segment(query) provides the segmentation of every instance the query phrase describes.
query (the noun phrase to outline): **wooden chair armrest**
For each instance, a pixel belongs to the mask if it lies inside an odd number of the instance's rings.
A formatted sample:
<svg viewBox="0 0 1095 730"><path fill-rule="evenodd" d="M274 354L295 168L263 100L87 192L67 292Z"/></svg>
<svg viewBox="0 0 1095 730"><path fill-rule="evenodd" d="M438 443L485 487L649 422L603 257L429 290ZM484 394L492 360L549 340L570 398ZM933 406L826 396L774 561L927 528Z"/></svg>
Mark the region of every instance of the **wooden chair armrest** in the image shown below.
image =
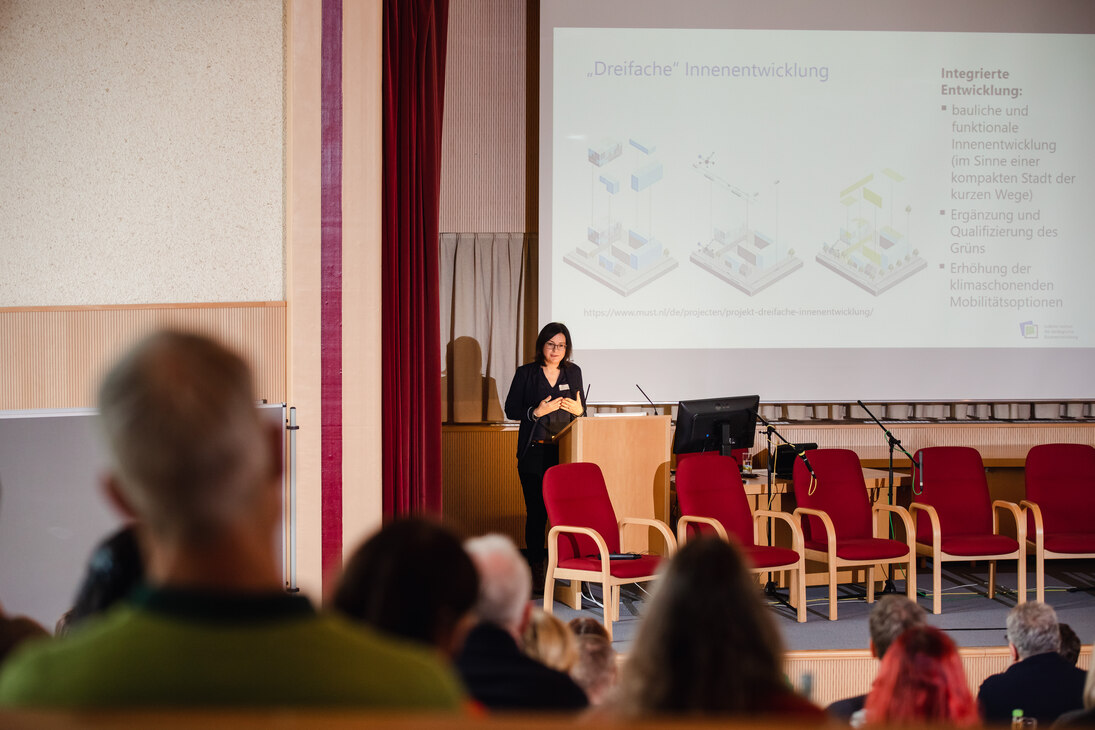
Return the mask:
<svg viewBox="0 0 1095 730"><path fill-rule="evenodd" d="M932 538L933 555L938 555L941 550L941 524L939 519L937 510L931 505L920 503L911 503L909 512L914 513L918 511L922 511L928 516Z"/></svg>
<svg viewBox="0 0 1095 730"><path fill-rule="evenodd" d="M992 504L993 512L993 532L999 535L999 515L1001 511L1010 512L1015 522L1018 542L1022 543L1025 541L1026 529L1026 522L1022 517L1022 511L1018 505L1012 502L1004 500L994 500Z"/></svg>
<svg viewBox="0 0 1095 730"><path fill-rule="evenodd" d="M677 546L676 540L668 526L663 522L657 519L630 517L623 517L618 522L621 533L621 539L624 525L643 525L656 528L662 535L665 540L667 547L667 552L665 557L671 556L675 553Z"/></svg>
<svg viewBox="0 0 1095 730"><path fill-rule="evenodd" d="M706 524L714 528L719 537L724 540L728 540L728 536L724 527L718 520L712 518L697 516L682 515L678 520L677 535L677 542L680 547L686 544L687 536L687 525L693 523Z"/></svg>
<svg viewBox="0 0 1095 730"><path fill-rule="evenodd" d="M800 524L793 516L783 512L767 510L754 510L754 519L758 518L772 518L780 520L786 523L789 527L792 533L792 549L801 554L804 546L804 538Z"/></svg>
<svg viewBox="0 0 1095 730"><path fill-rule="evenodd" d="M828 549L828 558L831 566L836 557L836 536L835 527L831 519L827 513L823 511L804 507L799 507L794 510L793 517L801 521L802 515L817 516L822 522L823 528L826 533L826 541Z"/></svg>
<svg viewBox="0 0 1095 730"><path fill-rule="evenodd" d="M554 568L558 563L558 536L562 534L578 534L587 536L593 539L598 549L602 572L606 580L610 570L608 557L609 551L607 544L604 539L597 531L586 527L561 525L563 526L552 526L548 535L548 543L549 567Z"/></svg>
<svg viewBox="0 0 1095 730"><path fill-rule="evenodd" d="M1040 550L1044 536L1044 522L1040 507L1037 503L1024 499L1018 504L1023 511L1028 511L1034 516L1035 532L1035 540ZM1026 522L1024 519L1024 527Z"/></svg>
<svg viewBox="0 0 1095 730"><path fill-rule="evenodd" d="M916 542L915 529L909 511L900 506L875 504L873 508L874 513L883 511L895 514L902 519L905 527L907 542L910 550L915 556L915 546ZM874 519L873 530L877 531L877 520ZM938 531L934 534L938 535Z"/></svg>

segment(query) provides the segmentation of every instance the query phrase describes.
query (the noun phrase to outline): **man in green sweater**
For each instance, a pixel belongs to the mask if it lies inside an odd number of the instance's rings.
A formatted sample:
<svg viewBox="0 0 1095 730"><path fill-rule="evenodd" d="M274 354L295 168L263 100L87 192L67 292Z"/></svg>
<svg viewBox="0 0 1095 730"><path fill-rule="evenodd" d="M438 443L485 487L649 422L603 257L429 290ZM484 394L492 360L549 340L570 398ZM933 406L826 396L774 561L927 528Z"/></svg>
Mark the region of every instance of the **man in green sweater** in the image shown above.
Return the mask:
<svg viewBox="0 0 1095 730"><path fill-rule="evenodd" d="M365 707L454 711L465 701L455 676L431 654L332 617L317 614L305 597L284 594L273 539L280 522L280 456L276 447L279 432L261 424L249 369L240 358L206 337L164 331L143 341L108 373L100 392L101 421L112 457L112 469L104 484L110 500L136 522L148 584L122 605L65 638L33 644L11 657L0 674L0 705L31 707Z"/></svg>

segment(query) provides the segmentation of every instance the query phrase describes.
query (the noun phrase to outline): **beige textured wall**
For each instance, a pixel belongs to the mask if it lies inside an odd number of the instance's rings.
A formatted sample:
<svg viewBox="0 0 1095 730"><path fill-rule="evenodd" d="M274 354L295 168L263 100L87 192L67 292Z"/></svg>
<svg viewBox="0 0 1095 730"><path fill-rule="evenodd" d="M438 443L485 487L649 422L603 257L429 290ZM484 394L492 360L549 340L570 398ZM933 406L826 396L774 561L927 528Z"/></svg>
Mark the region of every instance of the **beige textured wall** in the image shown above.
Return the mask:
<svg viewBox="0 0 1095 730"><path fill-rule="evenodd" d="M536 232L538 93L538 0L450 0L447 46L440 211L440 232Z"/></svg>
<svg viewBox="0 0 1095 730"><path fill-rule="evenodd" d="M284 299L283 166L283 6L281 0L5 0L0 3L0 275L0 306L84 305L171 302L271 301Z"/></svg>

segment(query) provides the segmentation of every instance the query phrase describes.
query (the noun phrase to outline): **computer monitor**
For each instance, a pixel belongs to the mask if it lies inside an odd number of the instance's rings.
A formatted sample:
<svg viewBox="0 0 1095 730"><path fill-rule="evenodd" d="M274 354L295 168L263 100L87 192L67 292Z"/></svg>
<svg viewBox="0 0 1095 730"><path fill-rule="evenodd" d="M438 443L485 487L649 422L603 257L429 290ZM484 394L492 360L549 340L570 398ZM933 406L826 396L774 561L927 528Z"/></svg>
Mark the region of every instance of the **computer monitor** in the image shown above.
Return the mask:
<svg viewBox="0 0 1095 730"><path fill-rule="evenodd" d="M708 451L717 451L729 457L733 449L752 448L754 443L759 395L729 397L681 401L678 406L674 444L674 454Z"/></svg>

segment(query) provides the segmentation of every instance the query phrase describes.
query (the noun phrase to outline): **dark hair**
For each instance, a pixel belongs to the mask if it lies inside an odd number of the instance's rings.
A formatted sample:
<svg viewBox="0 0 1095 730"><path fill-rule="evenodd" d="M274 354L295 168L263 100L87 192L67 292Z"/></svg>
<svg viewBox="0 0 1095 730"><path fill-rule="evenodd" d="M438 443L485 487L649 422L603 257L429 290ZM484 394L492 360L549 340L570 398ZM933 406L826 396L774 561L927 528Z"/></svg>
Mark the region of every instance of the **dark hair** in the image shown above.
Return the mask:
<svg viewBox="0 0 1095 730"><path fill-rule="evenodd" d="M883 658L878 675L865 704L867 722L875 724L945 723L959 725L979 724L978 706L969 689L961 660L953 641L940 630L927 624L911 626L895 640Z"/></svg>
<svg viewBox="0 0 1095 730"><path fill-rule="evenodd" d="M130 525L119 530L101 542L94 550L89 559L85 576L77 594L74 606L68 614L65 624L66 632L81 621L106 610L129 595L144 578L144 569L134 528Z"/></svg>
<svg viewBox="0 0 1095 730"><path fill-rule="evenodd" d="M544 326L537 337L536 343L535 362L541 366L545 364L545 359L543 353L544 346L551 338L560 333L564 334L566 341L566 347L565 354L560 364L560 370L569 366L572 352L572 340L568 329L564 324L557 322L551 322Z"/></svg>
<svg viewBox="0 0 1095 730"><path fill-rule="evenodd" d="M765 609L758 590L737 547L715 537L704 537L688 542L671 561L648 608L621 680L619 700L622 713L643 717L650 713L757 714L772 711L772 702L787 692L782 671L782 648L779 633Z"/></svg>
<svg viewBox="0 0 1095 730"><path fill-rule="evenodd" d="M334 606L348 616L388 633L439 647L446 643L464 616L474 607L478 594L478 573L458 538L442 526L426 520L414 518L390 523L360 546L347 563L334 598Z"/></svg>
<svg viewBox="0 0 1095 730"><path fill-rule="evenodd" d="M1078 636L1072 628L1067 623L1059 623L1060 645L1058 652L1060 655L1074 665L1078 664L1078 659L1081 648L1081 642Z"/></svg>

